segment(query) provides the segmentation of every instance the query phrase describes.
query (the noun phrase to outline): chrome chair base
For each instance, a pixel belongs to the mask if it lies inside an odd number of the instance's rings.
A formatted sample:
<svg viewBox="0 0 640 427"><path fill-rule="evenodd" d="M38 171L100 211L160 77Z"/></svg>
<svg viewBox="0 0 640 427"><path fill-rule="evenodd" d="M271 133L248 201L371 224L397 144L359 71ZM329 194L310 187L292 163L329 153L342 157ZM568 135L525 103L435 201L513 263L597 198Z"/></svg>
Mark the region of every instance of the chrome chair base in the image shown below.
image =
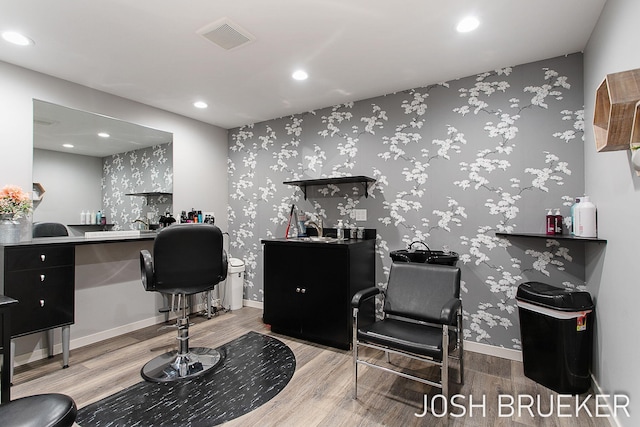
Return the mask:
<svg viewBox="0 0 640 427"><path fill-rule="evenodd" d="M222 355L218 350L201 347L189 348L189 352L185 354L178 354L178 349L158 356L146 363L141 370L141 374L143 378L149 381L161 383L191 379L199 376L207 372L211 369L219 365L222 361Z"/></svg>

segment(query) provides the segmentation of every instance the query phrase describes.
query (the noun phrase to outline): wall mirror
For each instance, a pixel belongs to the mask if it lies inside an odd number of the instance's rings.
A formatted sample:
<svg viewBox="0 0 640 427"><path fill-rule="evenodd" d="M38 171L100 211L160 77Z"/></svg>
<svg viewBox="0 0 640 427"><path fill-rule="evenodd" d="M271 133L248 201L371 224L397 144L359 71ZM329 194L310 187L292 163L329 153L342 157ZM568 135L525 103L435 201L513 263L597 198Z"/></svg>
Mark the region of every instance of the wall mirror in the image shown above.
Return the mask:
<svg viewBox="0 0 640 427"><path fill-rule="evenodd" d="M95 216L99 210L106 218L107 226L102 228L118 230L137 229L144 223L156 224L160 216L172 211L173 173L173 137L171 133L88 112L78 110L35 99L33 103L33 163L34 205L33 221L59 222L67 225L72 234L79 235L87 231L93 231L98 225L91 227L82 224L82 212L89 212Z"/></svg>

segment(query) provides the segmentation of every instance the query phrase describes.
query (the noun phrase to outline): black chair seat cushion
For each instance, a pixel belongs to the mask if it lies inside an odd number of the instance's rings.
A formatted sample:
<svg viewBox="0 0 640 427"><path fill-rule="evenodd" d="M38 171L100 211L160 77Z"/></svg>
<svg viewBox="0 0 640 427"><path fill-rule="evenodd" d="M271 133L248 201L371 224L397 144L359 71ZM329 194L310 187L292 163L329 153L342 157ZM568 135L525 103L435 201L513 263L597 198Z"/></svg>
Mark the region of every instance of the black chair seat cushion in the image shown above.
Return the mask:
<svg viewBox="0 0 640 427"><path fill-rule="evenodd" d="M74 400L67 395L55 393L30 396L21 398L0 405L0 424L4 427L69 427L74 424L77 414L77 410Z"/></svg>
<svg viewBox="0 0 640 427"><path fill-rule="evenodd" d="M439 361L442 361L442 327L437 327L388 318L374 323L358 329L358 340L405 351L423 356L427 356ZM449 331L449 350L455 349L456 337L455 332Z"/></svg>

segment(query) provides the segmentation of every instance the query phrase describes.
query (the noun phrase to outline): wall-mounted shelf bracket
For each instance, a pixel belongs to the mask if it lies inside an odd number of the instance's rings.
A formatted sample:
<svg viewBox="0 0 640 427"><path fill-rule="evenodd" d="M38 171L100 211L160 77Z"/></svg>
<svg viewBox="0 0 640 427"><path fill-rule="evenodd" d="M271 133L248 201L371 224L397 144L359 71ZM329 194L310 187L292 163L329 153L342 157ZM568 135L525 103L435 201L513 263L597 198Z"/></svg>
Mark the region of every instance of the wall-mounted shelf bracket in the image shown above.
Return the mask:
<svg viewBox="0 0 640 427"><path fill-rule="evenodd" d="M307 198L307 188L312 186L339 185L339 184L356 183L363 185L365 197L368 198L369 192L368 192L370 184L374 183L376 180L373 178L365 176L350 176L346 177L339 177L315 179L284 181L283 184L297 186L303 191L305 201Z"/></svg>

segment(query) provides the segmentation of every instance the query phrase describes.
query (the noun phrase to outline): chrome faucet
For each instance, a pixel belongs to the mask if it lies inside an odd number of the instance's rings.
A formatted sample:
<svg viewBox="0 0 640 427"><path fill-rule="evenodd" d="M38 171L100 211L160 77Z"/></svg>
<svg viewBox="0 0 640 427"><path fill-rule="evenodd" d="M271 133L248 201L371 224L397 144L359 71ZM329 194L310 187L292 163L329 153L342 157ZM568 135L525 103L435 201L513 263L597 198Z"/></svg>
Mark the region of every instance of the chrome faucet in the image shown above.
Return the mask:
<svg viewBox="0 0 640 427"><path fill-rule="evenodd" d="M318 238L319 237L323 237L323 231L321 219L319 222L318 220L319 223L309 220L308 220L303 224L306 226L310 226L316 229Z"/></svg>
<svg viewBox="0 0 640 427"><path fill-rule="evenodd" d="M145 220L141 218L135 219L137 220L132 221L132 224L139 222L139 223L143 224L144 227L143 230L149 230L149 223L147 219L145 222Z"/></svg>

